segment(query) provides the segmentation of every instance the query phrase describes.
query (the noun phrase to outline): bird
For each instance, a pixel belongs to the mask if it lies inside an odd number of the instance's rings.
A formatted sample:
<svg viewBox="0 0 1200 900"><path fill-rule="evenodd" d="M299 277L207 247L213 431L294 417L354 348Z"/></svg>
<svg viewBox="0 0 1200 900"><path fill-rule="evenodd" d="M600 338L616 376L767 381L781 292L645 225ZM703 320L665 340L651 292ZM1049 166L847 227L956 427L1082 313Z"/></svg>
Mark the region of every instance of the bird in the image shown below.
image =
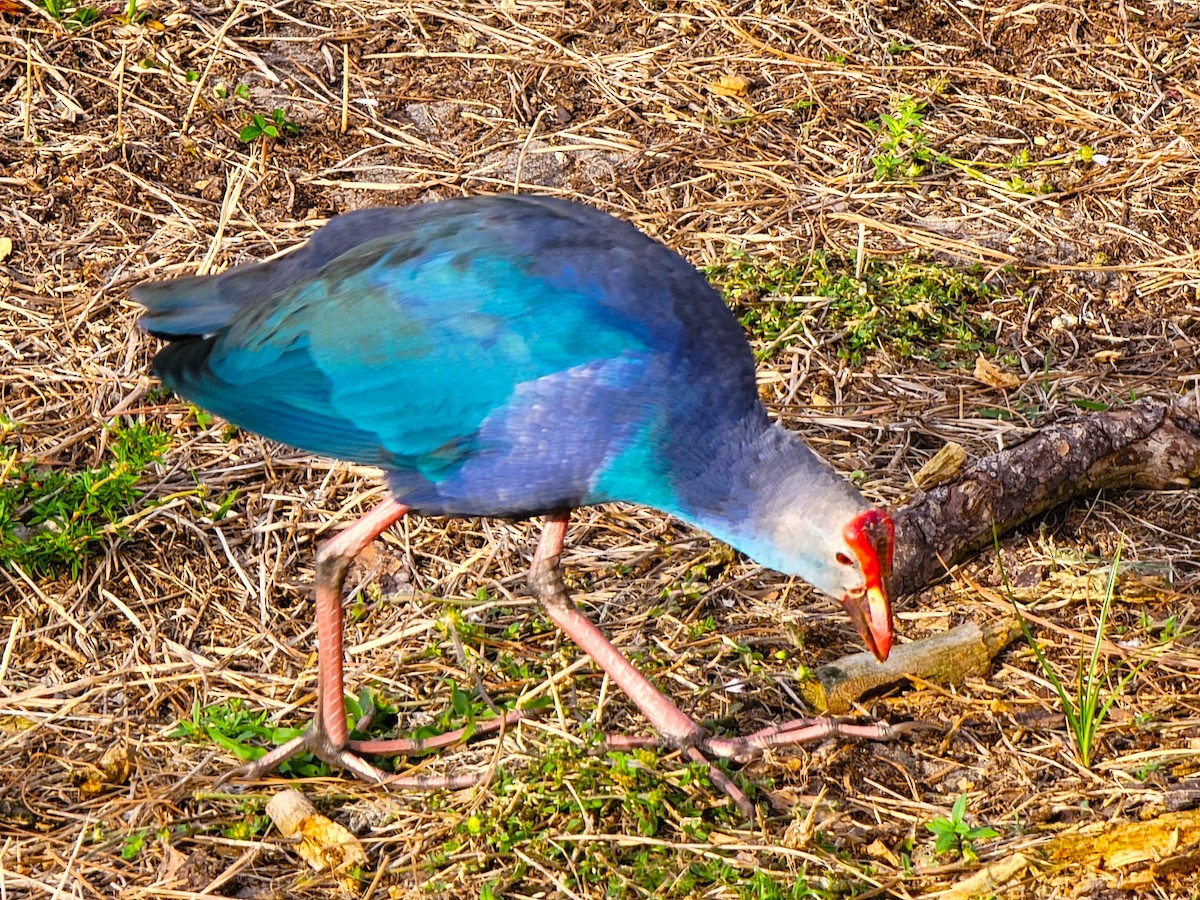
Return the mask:
<svg viewBox="0 0 1200 900"><path fill-rule="evenodd" d="M738 321L702 273L683 257L622 219L584 203L536 194L467 196L412 205L363 208L333 217L294 252L216 274L145 283L132 289L144 331L167 342L153 358L152 372L175 393L247 430L307 452L380 468L387 488L387 498L317 549L314 585L318 648L317 710L307 732L233 774L254 779L302 749L378 784L390 779L363 756L406 752L412 741L350 741L344 702L341 591L353 556L405 516L545 518L528 576L529 589L552 621L589 655L643 713L661 743L697 760L753 758L763 748L832 732L882 736L868 727L805 719L745 736L710 735L640 673L570 599L558 567L571 509L619 501L656 508L725 542L763 566L798 577L841 604L869 650L884 661L894 640L890 579L894 538L893 521L789 429L771 420L757 390L754 356ZM710 767L712 778L743 809L749 801L719 768Z"/></svg>

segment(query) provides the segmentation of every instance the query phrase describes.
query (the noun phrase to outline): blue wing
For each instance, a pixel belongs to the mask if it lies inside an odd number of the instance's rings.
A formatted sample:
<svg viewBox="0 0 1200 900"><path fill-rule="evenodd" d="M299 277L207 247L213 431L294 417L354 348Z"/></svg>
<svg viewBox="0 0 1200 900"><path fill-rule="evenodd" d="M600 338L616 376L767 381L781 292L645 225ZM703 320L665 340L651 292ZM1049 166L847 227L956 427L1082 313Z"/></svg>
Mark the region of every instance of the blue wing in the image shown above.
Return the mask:
<svg viewBox="0 0 1200 900"><path fill-rule="evenodd" d="M636 454L639 470L616 479L604 471L636 442L693 441L670 426L687 409L711 410L757 404L752 362L738 327L700 275L679 257L618 220L585 207L546 199L494 198L352 214L335 219L296 254L208 279L184 279L137 290L149 331L176 338L155 360L155 370L170 388L243 427L309 451L384 467L397 497L424 512L512 515L608 499L618 481L622 497L671 509L671 492L661 486L668 462L653 465L654 452Z"/></svg>

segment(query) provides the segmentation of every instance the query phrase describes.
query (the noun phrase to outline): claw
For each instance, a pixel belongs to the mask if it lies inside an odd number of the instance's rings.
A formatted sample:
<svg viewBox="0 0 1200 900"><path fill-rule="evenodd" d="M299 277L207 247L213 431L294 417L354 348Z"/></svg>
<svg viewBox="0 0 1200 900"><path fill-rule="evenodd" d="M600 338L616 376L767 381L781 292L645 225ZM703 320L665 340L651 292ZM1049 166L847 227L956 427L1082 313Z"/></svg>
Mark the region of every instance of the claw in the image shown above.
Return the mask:
<svg viewBox="0 0 1200 900"><path fill-rule="evenodd" d="M347 770L365 782L397 789L435 790L440 789L461 789L479 783L480 775L431 776L427 775L403 776L386 773L365 760L360 754L387 755L417 755L466 741L471 738L505 730L531 714L518 710L496 719L485 720L470 727L426 738L351 741L344 747L335 746L318 720L303 734L272 750L260 758L225 773L215 783L219 786L233 779L252 781L261 778L290 758L305 752L311 753L332 766Z"/></svg>

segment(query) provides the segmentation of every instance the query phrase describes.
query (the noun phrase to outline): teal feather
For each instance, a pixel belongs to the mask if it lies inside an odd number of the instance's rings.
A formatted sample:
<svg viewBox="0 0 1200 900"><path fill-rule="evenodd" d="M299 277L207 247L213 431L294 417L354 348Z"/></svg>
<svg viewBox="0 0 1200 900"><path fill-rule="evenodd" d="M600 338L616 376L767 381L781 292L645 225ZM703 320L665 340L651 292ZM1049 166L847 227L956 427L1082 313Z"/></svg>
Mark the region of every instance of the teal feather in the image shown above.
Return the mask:
<svg viewBox="0 0 1200 900"><path fill-rule="evenodd" d="M397 500L424 514L520 516L615 500L649 504L707 529L768 565L806 576L822 587L845 576L832 561L841 523L868 507L864 500L796 438L771 423L757 394L753 360L739 325L704 278L686 261L630 226L593 209L557 200L513 196L467 199L407 208L366 210L336 218L294 254L206 279L187 279L136 288L133 297L146 306L145 328L172 341L155 359L155 370L170 388L242 427L309 451L382 467ZM821 518L809 522L795 510L820 503Z"/></svg>

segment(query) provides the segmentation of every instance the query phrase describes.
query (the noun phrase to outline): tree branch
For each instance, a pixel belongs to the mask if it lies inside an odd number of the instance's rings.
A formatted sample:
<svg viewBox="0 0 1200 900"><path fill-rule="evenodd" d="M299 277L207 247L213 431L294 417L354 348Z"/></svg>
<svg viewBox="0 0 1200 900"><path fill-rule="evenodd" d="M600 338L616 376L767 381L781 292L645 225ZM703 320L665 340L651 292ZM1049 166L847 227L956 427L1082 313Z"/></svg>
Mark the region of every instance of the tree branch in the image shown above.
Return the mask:
<svg viewBox="0 0 1200 900"><path fill-rule="evenodd" d="M1125 409L1077 417L1042 429L1022 443L977 461L951 482L932 489L895 511L896 539L892 588L897 595L915 593L959 560L993 542L993 527L1003 534L1051 508L1079 496L1107 488L1178 489L1195 486L1200 480L1200 418L1182 406L1143 401Z"/></svg>

